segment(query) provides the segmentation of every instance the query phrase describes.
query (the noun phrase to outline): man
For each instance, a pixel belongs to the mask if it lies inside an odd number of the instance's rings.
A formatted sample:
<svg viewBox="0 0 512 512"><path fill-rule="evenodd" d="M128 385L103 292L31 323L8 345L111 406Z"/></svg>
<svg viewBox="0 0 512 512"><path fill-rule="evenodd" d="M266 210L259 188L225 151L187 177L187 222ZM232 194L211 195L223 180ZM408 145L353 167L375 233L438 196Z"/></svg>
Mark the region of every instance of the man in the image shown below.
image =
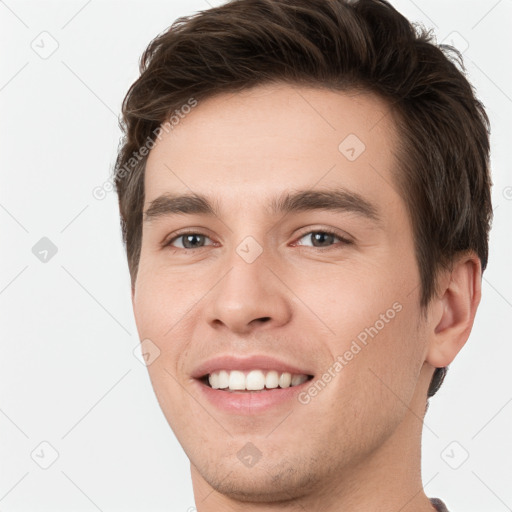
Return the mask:
<svg viewBox="0 0 512 512"><path fill-rule="evenodd" d="M481 280L488 258L488 234L491 218L488 119L465 77L443 51L383 0L237 0L178 21L150 44L141 61L141 75L128 92L123 105L125 137L118 156L115 176L132 285L132 300L139 336L149 355L148 370L162 410L189 459L197 511L338 511L421 512L447 510L440 499L428 499L422 488L420 466L422 423L428 399L436 392L449 365L468 339L481 295Z"/></svg>

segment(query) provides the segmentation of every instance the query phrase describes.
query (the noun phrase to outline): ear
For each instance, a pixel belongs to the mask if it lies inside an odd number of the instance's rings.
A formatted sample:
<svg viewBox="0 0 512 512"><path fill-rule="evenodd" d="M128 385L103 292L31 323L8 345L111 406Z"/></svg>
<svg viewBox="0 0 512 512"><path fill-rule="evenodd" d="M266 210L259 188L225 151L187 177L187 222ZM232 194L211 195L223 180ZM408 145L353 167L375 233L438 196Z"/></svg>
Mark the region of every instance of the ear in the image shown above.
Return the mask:
<svg viewBox="0 0 512 512"><path fill-rule="evenodd" d="M432 301L429 341L426 362L437 368L448 366L462 348L469 337L473 325L475 314L481 298L481 279L482 273L480 260L474 252L466 253L455 261L451 270L442 272L438 281L438 294Z"/></svg>

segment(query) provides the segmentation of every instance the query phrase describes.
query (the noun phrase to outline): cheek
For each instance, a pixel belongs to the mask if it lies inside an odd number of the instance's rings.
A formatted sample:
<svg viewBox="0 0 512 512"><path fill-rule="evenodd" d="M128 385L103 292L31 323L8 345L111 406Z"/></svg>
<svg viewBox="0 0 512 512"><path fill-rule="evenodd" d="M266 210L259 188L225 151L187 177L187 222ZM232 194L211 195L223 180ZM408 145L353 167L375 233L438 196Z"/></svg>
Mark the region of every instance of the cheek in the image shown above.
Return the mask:
<svg viewBox="0 0 512 512"><path fill-rule="evenodd" d="M197 301L197 296L201 291L195 291L194 279L184 279L182 275L167 272L149 258L145 258L142 254L137 278L134 299L134 313L140 335L162 337L170 334L178 327L180 321Z"/></svg>
<svg viewBox="0 0 512 512"><path fill-rule="evenodd" d="M414 304L404 301L392 303L396 306L382 310L383 316L380 316L360 332L359 337L365 339L365 344L359 343L361 350L346 367L345 377L347 385L351 387L355 396L359 393L360 397L365 399L358 401L365 409L360 411L362 415L380 416L384 423L393 418L401 418L407 411L407 405L412 402L425 356L425 339L416 324L418 312Z"/></svg>
<svg viewBox="0 0 512 512"><path fill-rule="evenodd" d="M344 348L335 352L341 355L341 368L332 381L332 388L321 392L318 397L318 407L327 411L326 424L332 425L331 439L338 439L341 446L343 435L347 434L352 440L359 450L364 450L369 446L377 445L386 437L391 434L407 413L412 403L423 361L424 344L411 318L415 318L413 310L406 304L402 304L403 308L384 326L375 321L380 317L369 316L370 321L365 324L365 319L357 318L362 328L353 327L352 333L356 334L338 341L338 346ZM378 308L374 311L386 313L387 308L381 309Z"/></svg>
<svg viewBox="0 0 512 512"><path fill-rule="evenodd" d="M410 294L412 277L391 271L385 272L371 276L345 274L342 279L325 280L320 294L319 287L304 283L303 294L309 297L315 313L329 330L323 340L332 360L341 362L336 368L328 367L324 371L337 375L335 379L339 397L346 396L346 392L357 400L366 396L365 403L371 402L378 408L397 401L396 394L407 401L412 397L424 359L425 351L425 341L417 325L419 314L419 289Z"/></svg>
<svg viewBox="0 0 512 512"><path fill-rule="evenodd" d="M191 313L195 300L195 294L178 280L163 277L161 273L155 272L146 272L142 266L137 281L133 304L135 319L140 340L150 340L150 344L156 345L158 352L158 357L147 367L158 397L158 388L174 388L175 382L171 376L178 376L178 365L187 349L187 338L186 333L194 317Z"/></svg>
<svg viewBox="0 0 512 512"><path fill-rule="evenodd" d="M187 338L184 334L190 319L186 312L191 307L183 304L183 297L188 298L188 294L178 286L169 286L169 279L163 279L159 273L153 272L146 272L142 266L137 281L133 304L136 323L139 336L143 343L150 343L151 348L156 346L157 355L147 367L152 386L161 408L171 428L176 429L180 428L178 417L187 417L187 404L179 382L182 378L179 364L188 349Z"/></svg>
<svg viewBox="0 0 512 512"><path fill-rule="evenodd" d="M316 318L312 319L319 327L323 326L328 333L325 340L330 349L331 355L335 356L349 349L352 341L358 340L363 347L374 338L380 337L395 324L401 313L396 310L401 308L399 304L394 306L396 294L384 284L379 283L367 275L346 272L321 277L319 274L315 279L310 273L310 279L295 284L294 291ZM312 320L308 311L308 321Z"/></svg>

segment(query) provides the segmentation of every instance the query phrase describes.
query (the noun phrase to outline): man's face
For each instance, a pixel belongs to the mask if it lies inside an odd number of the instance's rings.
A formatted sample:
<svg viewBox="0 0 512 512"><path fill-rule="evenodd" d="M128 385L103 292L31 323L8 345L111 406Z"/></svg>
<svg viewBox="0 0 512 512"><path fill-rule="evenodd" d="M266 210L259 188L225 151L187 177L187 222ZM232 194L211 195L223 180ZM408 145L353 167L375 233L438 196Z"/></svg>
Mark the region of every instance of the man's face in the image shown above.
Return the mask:
<svg viewBox="0 0 512 512"><path fill-rule="evenodd" d="M286 499L328 483L359 466L373 454L386 451L407 422L421 423L411 412L423 413L426 376L427 341L420 321L419 278L409 217L394 184L396 138L392 118L385 104L374 96L284 85L259 87L241 93L217 96L199 104L168 134L164 134L148 157L145 180L145 211L152 210L144 221L140 262L133 301L139 336L157 357L148 367L153 386L166 418L191 461L193 476L225 494L246 499ZM209 212L197 201L179 199L175 196L205 196L216 213ZM207 382L210 374L215 387L230 385L232 389L213 389ZM166 195L175 201L155 200ZM266 385L269 389L246 391Z"/></svg>

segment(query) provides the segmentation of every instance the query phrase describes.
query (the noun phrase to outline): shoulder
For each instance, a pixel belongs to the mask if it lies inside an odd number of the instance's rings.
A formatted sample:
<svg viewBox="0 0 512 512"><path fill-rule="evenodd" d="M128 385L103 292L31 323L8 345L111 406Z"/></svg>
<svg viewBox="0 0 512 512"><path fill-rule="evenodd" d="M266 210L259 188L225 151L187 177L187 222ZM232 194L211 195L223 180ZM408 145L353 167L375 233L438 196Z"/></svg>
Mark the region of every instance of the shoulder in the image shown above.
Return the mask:
<svg viewBox="0 0 512 512"><path fill-rule="evenodd" d="M437 512L448 512L448 510L445 505L440 499L436 498L430 498L430 500L432 504L435 508Z"/></svg>

